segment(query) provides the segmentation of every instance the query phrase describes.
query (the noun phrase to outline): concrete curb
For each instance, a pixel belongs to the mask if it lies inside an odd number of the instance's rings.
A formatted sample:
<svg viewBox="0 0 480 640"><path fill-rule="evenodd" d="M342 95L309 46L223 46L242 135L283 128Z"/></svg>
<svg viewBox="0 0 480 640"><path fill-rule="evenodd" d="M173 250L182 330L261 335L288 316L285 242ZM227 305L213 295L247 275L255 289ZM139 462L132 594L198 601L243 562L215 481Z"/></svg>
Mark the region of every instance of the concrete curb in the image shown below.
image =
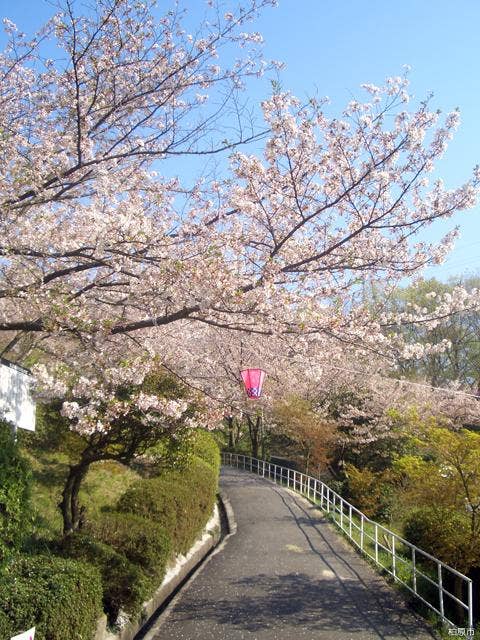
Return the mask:
<svg viewBox="0 0 480 640"><path fill-rule="evenodd" d="M225 540L229 537L237 532L237 525L234 512L229 499L223 490L218 492L220 503L223 508L227 523L227 527L228 531L227 535L225 535L223 540Z"/></svg>

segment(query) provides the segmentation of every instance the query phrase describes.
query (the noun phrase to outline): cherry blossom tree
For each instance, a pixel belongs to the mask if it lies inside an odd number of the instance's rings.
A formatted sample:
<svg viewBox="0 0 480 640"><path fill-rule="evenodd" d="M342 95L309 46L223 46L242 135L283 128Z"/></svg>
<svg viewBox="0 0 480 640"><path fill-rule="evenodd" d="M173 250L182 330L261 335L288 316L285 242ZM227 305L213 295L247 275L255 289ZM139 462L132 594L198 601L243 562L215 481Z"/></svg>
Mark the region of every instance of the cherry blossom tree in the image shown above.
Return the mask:
<svg viewBox="0 0 480 640"><path fill-rule="evenodd" d="M68 535L82 526L85 507L80 504L79 493L83 481L92 464L106 460L114 460L126 464L145 453L152 447L162 442L178 439L189 429L203 425L205 420L202 401L198 394L194 394L174 377L168 374L159 366L155 369L144 367L145 374L140 385L138 380L139 366L124 367L124 374L121 380L117 369L104 370L102 378L80 376L68 389L58 391L63 402L62 413L81 436L76 446L77 451L66 478L59 507L62 513L64 535ZM48 391L51 398L53 388L49 384Z"/></svg>
<svg viewBox="0 0 480 640"><path fill-rule="evenodd" d="M388 78L384 86L364 85L365 101L351 100L340 117L330 117L327 102L312 99L305 104L277 88L262 104L264 125L255 129L236 97L244 79L264 73L265 64L257 50L262 36L245 30L248 22L274 0L251 0L237 11L224 13L214 4L208 20L190 35L182 25L182 12L176 7L157 19L152 2L98 0L88 15L77 15L74 2L67 0L57 15L30 41L6 21L10 39L0 58L0 257L0 331L8 354L25 345L49 366L37 372L45 389L71 391L84 377L91 392L90 407L66 406L73 424L86 431L98 423L99 434L109 426L98 417L98 405L114 397L103 371L121 381L127 367L140 385L155 355L194 385L198 376L186 347L200 327L218 328L221 338L239 333L275 340L279 335L307 355L309 340L332 356L339 345L361 355L414 356L426 346L408 346L391 327L418 321L430 326L450 314L478 305L480 292L457 289L432 310L392 313L380 302L365 301L364 287L381 278L387 291L428 265L442 261L456 234L454 230L436 247L417 238L429 224L475 205L480 174L477 168L467 183L451 191L431 175L460 119L457 111L443 117L425 101L409 108L407 76ZM225 151L232 152L230 164L216 180L184 180L181 158L207 158ZM196 347L196 358L220 363L209 339ZM54 42L64 56L56 60L45 56L46 44ZM233 47L244 53L228 65L219 56ZM256 147L268 132L262 154ZM255 140L256 148L239 148Z"/></svg>

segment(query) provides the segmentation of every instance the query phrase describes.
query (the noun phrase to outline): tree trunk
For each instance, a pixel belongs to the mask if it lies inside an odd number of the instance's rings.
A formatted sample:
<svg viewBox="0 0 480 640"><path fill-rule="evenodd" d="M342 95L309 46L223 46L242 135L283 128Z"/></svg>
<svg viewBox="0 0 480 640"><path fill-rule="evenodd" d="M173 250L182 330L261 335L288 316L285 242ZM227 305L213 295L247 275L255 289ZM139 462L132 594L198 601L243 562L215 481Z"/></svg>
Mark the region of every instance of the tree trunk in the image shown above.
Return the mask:
<svg viewBox="0 0 480 640"><path fill-rule="evenodd" d="M251 417L247 416L248 425L251 444L252 458L258 458L259 446L259 436L261 420L260 416L256 417L254 422Z"/></svg>
<svg viewBox="0 0 480 640"><path fill-rule="evenodd" d="M305 454L305 474L308 475L309 473L310 463L311 447L309 446L307 446Z"/></svg>
<svg viewBox="0 0 480 640"><path fill-rule="evenodd" d="M454 581L454 594L459 601L464 601L464 595L463 583L464 583L463 579L458 576L454 575L453 577ZM459 625L462 626L465 620L465 614L466 610L457 602L455 602L456 613L459 621Z"/></svg>
<svg viewBox="0 0 480 640"><path fill-rule="evenodd" d="M79 503L79 492L81 484L90 466L90 461L81 461L80 463L70 466L70 470L62 493L62 500L59 506L62 512L63 524L63 533L65 537L81 527L83 511Z"/></svg>
<svg viewBox="0 0 480 640"><path fill-rule="evenodd" d="M227 416L226 419L227 423L228 437L228 446L229 450L233 450L235 446L235 442L234 423L234 417L232 416Z"/></svg>

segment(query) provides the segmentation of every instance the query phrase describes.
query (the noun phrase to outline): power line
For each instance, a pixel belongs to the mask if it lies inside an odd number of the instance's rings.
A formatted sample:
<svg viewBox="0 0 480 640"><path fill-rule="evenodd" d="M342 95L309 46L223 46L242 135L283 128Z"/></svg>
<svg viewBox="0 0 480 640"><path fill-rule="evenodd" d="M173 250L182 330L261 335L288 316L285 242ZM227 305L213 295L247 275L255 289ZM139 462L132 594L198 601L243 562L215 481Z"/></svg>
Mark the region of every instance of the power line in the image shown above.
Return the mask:
<svg viewBox="0 0 480 640"><path fill-rule="evenodd" d="M475 394L469 393L464 391L452 389L447 389L423 383L419 383L407 380L403 378L390 378L377 373L372 374L371 372L363 371L359 371L342 367L327 364L322 366L333 369L371 378L377 376L385 380L397 382L438 391L449 394L456 394L473 398L478 400L480 398Z"/></svg>

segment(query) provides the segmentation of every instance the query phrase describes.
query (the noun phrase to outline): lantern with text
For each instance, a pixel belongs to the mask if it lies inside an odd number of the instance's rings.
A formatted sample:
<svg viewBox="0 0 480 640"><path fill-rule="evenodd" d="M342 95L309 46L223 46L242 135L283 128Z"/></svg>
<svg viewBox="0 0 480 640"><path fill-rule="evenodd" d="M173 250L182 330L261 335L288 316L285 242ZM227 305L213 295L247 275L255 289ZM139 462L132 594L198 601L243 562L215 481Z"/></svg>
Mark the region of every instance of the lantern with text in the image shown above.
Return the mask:
<svg viewBox="0 0 480 640"><path fill-rule="evenodd" d="M243 380L248 398L253 399L258 399L261 395L262 388L263 382L266 375L265 370L253 368L255 369L247 369L240 372Z"/></svg>

